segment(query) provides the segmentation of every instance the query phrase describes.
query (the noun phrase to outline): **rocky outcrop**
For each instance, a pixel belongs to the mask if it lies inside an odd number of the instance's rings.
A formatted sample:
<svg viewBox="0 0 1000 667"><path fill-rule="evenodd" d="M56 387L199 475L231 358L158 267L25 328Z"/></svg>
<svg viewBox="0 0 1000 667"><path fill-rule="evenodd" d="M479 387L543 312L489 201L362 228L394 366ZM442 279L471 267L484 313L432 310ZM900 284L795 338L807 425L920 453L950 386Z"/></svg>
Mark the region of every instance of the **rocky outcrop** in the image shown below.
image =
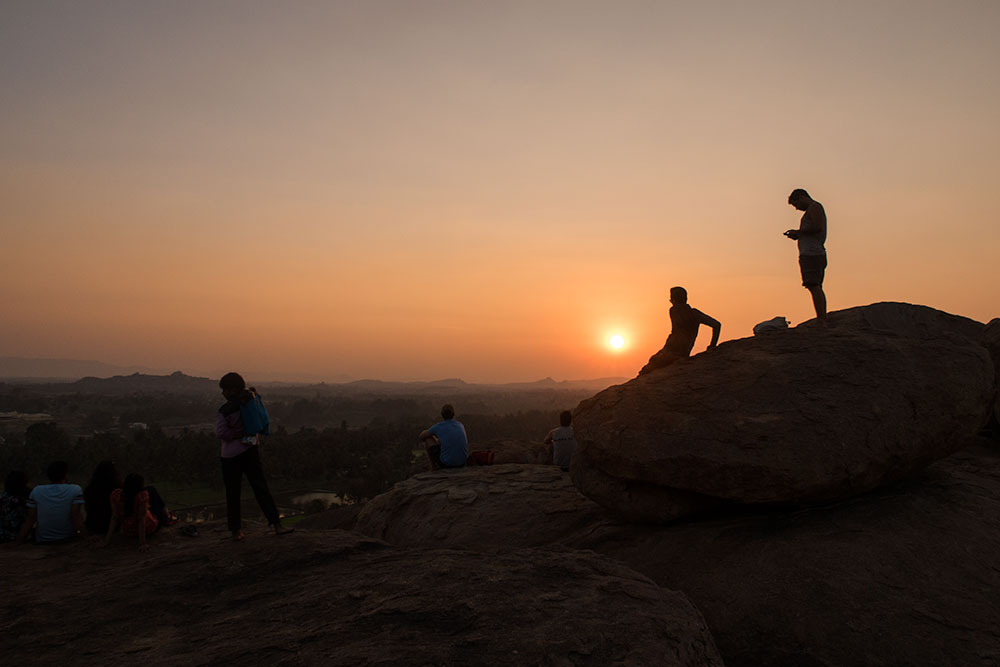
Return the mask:
<svg viewBox="0 0 1000 667"><path fill-rule="evenodd" d="M337 505L321 512L308 515L295 525L302 528L330 530L336 529L343 530L352 530L355 524L358 515L364 506L364 502L341 505Z"/></svg>
<svg viewBox="0 0 1000 667"><path fill-rule="evenodd" d="M586 546L623 561L667 587L685 592L707 619L727 666L878 665L987 665L1000 663L1000 603L995 592L1000 589L1000 459L995 451L979 447L938 462L913 478L828 507L726 516L660 527L624 526L592 536Z"/></svg>
<svg viewBox="0 0 1000 667"><path fill-rule="evenodd" d="M630 521L663 522L723 503L820 503L850 497L906 476L955 451L985 423L995 391L994 367L980 340L984 325L925 307L886 303L831 313L829 328L809 325L726 343L714 350L610 388L579 405L573 418L579 446L572 468L573 481L584 494Z"/></svg>
<svg viewBox="0 0 1000 667"><path fill-rule="evenodd" d="M996 400L994 405L993 424L994 429L1000 427L1000 318L993 318L986 326L983 332L982 339L982 343L989 351L993 361L996 372L997 382L997 387Z"/></svg>
<svg viewBox="0 0 1000 667"><path fill-rule="evenodd" d="M510 439L496 439L487 441L480 446L476 446L475 449L493 450L495 456L494 464L520 463L525 464L547 464L551 455L550 448L540 441L536 442Z"/></svg>
<svg viewBox="0 0 1000 667"><path fill-rule="evenodd" d="M460 489L498 485L489 468L470 469L460 476L439 476L405 482L409 501L398 498L392 504L400 509L421 507L429 524L395 520L386 502L379 525L391 526L386 534L410 546L435 546L443 539L449 546L480 550L537 545L544 534L559 548L590 549L637 569L666 588L684 592L705 617L727 665L813 666L818 665L902 665L937 667L941 665L994 664L1000 655L1000 607L995 592L1000 589L1000 452L978 445L935 463L914 476L847 500L803 509L769 506L728 506L695 520L681 520L662 527L611 522L593 503L589 512L572 489L562 484L542 489L527 484L516 491L522 498L498 503L478 492L467 512L457 503L440 519L429 510L446 504L448 482ZM540 533L531 528L539 519L536 507L552 503L554 493L575 510L565 516L578 525L572 530L561 529L556 516Z"/></svg>
<svg viewBox="0 0 1000 667"><path fill-rule="evenodd" d="M472 546L480 550L510 548L512 534L518 546L547 545L579 537L609 520L604 511L577 491L566 473L554 466L508 464L421 473L395 485L392 489L367 502L358 517L355 528L358 532L402 546L415 545L468 548Z"/></svg>
<svg viewBox="0 0 1000 667"><path fill-rule="evenodd" d="M0 625L4 630L4 664L143 665L460 665L722 665L704 621L682 594L667 591L625 566L588 552L524 550L488 555L456 550L399 549L346 532L297 533L276 539L260 530L238 545L226 540L224 525L214 534L203 528L200 539L155 535L153 551L139 556L132 542L97 551L80 544L4 549L0 556L4 570L18 575L6 578L0 609Z"/></svg>

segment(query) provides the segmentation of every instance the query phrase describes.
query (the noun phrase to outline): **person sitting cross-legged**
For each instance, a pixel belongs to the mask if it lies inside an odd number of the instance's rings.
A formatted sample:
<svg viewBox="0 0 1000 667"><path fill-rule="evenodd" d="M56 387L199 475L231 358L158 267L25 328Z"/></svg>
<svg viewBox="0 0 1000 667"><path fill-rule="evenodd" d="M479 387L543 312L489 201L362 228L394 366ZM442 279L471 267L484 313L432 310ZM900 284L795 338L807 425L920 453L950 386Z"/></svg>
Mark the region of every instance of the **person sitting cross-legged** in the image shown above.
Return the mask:
<svg viewBox="0 0 1000 667"><path fill-rule="evenodd" d="M454 407L446 403L441 410L442 421L421 432L418 438L425 446L430 464L431 471L442 468L457 468L465 466L468 458L468 438L463 424L455 419Z"/></svg>

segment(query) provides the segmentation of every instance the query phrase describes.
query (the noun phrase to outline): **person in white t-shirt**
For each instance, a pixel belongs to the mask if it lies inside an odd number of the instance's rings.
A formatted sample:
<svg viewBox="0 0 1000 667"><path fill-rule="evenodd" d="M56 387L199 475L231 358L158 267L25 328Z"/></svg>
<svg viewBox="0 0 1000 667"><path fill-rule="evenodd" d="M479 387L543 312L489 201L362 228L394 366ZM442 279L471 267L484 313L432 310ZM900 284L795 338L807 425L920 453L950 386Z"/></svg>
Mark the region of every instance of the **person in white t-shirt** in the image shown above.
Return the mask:
<svg viewBox="0 0 1000 667"><path fill-rule="evenodd" d="M567 410L560 413L560 426L549 432L543 443L552 447L551 462L558 466L564 471L568 471L570 466L572 457L577 445L573 429L571 425L573 415Z"/></svg>
<svg viewBox="0 0 1000 667"><path fill-rule="evenodd" d="M37 526L35 533L35 542L40 543L65 541L87 535L84 522L83 507L85 502L82 488L78 485L67 483L69 465L61 460L50 464L46 472L52 484L38 485L32 490L27 503L28 515L22 526L17 541L22 544L26 539L31 528Z"/></svg>

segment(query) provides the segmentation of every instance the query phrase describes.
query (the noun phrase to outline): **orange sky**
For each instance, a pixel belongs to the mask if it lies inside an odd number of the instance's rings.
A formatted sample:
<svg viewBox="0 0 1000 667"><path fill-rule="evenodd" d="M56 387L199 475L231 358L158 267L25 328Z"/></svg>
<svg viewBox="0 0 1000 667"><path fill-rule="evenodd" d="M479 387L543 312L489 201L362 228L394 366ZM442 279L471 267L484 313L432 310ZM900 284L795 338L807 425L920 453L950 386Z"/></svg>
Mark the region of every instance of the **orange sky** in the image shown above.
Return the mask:
<svg viewBox="0 0 1000 667"><path fill-rule="evenodd" d="M1000 227L997 223L1000 173L1000 4L993 2L708 2L680 9L663 2L239 2L197 3L9 3L0 22L0 356L65 357L215 374L232 369L299 376L490 381L632 376L668 333L667 294L670 285L686 285L693 304L723 322L723 340L750 335L752 324L782 314L797 324L812 315L808 293L800 287L795 246L781 235L800 215L784 202L793 187L806 187L829 215L827 294L831 310L888 299L922 303L985 321L1000 314ZM620 353L606 345L613 332L628 340Z"/></svg>

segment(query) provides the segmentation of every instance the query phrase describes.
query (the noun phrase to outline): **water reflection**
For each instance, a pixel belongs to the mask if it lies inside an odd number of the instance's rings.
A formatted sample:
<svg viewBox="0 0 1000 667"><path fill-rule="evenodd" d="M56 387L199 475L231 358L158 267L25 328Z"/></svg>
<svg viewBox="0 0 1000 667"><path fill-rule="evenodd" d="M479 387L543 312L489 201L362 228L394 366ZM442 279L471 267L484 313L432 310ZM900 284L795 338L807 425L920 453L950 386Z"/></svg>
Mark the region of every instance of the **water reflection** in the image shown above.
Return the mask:
<svg viewBox="0 0 1000 667"><path fill-rule="evenodd" d="M298 495L291 498L291 503L295 505L305 505L317 501L323 502L328 506L345 504L344 499L336 493L321 491L316 491Z"/></svg>

